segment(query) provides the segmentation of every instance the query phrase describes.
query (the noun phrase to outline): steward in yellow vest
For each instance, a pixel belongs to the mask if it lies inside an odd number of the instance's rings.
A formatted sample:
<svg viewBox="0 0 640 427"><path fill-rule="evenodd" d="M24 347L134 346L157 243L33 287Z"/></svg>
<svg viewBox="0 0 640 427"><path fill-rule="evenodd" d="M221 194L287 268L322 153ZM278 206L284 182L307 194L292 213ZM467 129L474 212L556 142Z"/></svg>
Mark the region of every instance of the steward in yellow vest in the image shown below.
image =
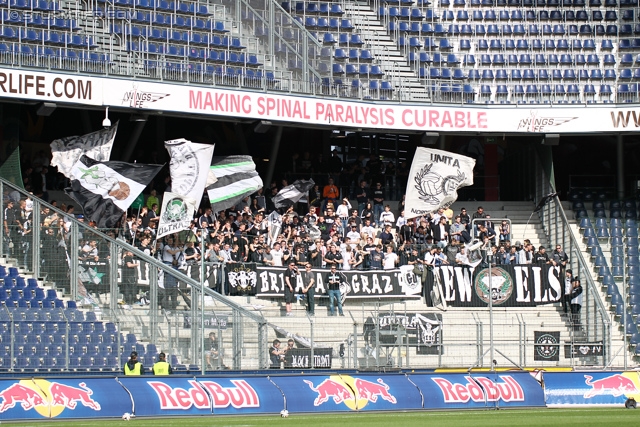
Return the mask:
<svg viewBox="0 0 640 427"><path fill-rule="evenodd" d="M144 368L142 364L137 359L138 355L136 351L132 351L130 355L130 359L126 362L123 369L126 376L139 376L144 374Z"/></svg>
<svg viewBox="0 0 640 427"><path fill-rule="evenodd" d="M169 375L173 373L171 365L166 361L166 356L163 352L158 355L158 361L152 366L152 371L154 375Z"/></svg>

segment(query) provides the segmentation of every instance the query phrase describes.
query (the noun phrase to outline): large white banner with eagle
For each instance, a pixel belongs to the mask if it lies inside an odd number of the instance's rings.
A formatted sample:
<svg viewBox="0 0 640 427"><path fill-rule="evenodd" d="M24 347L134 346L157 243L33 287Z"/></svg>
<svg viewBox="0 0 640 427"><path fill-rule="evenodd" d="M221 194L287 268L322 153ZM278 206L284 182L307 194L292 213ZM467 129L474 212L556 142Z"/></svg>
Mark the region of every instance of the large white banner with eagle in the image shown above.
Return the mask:
<svg viewBox="0 0 640 427"><path fill-rule="evenodd" d="M473 170L476 162L472 158L441 150L418 147L410 170L405 201L405 217L410 218L436 212L440 207L445 208L451 205L457 198L457 188L473 185Z"/></svg>

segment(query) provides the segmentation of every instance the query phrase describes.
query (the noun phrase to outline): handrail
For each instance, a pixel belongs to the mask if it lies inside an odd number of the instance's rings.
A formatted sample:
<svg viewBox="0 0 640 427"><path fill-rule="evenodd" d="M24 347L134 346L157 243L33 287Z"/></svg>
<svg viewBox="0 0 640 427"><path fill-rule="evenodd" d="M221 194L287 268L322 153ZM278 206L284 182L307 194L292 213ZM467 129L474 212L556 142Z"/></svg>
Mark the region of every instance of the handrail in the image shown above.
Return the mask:
<svg viewBox="0 0 640 427"><path fill-rule="evenodd" d="M27 198L37 199L39 203L62 216L69 219L76 226L86 232L95 234L105 241L131 251L136 257L151 265L160 269L167 274L177 276L180 280L212 297L217 301L222 303L240 312L244 315L259 323L267 323L263 316L259 316L243 307L239 305L235 302L203 285L192 278L173 268L162 263L156 259L148 255L126 242L118 238L113 238L104 233L85 224L70 216L66 213L17 187L0 176L0 183L18 192Z"/></svg>

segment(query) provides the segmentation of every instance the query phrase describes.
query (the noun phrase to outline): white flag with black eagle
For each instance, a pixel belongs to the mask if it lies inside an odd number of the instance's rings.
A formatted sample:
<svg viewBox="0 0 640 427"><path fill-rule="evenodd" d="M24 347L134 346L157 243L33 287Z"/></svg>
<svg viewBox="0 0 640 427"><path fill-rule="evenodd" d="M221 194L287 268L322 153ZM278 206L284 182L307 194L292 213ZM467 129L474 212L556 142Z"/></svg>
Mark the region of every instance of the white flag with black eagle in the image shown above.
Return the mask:
<svg viewBox="0 0 640 427"><path fill-rule="evenodd" d="M115 227L129 207L164 165L132 164L118 161L100 162L85 156L81 156L71 169L71 188L64 189L66 193L82 206L86 220L96 222L98 228L111 228Z"/></svg>
<svg viewBox="0 0 640 427"><path fill-rule="evenodd" d="M162 206L157 233L158 238L184 230L189 229L196 209L195 200L172 192L164 192Z"/></svg>
<svg viewBox="0 0 640 427"><path fill-rule="evenodd" d="M194 143L183 138L167 141L165 141L165 147L170 155L171 192L194 201L195 205L199 206L209 175L211 162L215 146L211 145Z"/></svg>
<svg viewBox="0 0 640 427"><path fill-rule="evenodd" d="M118 121L116 124L110 127L84 135L67 137L55 140L50 144L52 153L51 165L57 167L59 172L71 180L71 172L73 167L83 154L86 156L97 161L108 161L110 157L111 151L118 127Z"/></svg>
<svg viewBox="0 0 640 427"><path fill-rule="evenodd" d="M280 190L273 199L273 202L276 208L282 208L291 206L307 195L309 190L314 187L315 183L312 179L308 180L298 180Z"/></svg>
<svg viewBox="0 0 640 427"><path fill-rule="evenodd" d="M435 212L440 208L445 208L451 205L458 197L457 190L462 187L473 185L473 171L475 164L475 159L450 152L422 147L418 147L410 170L405 201L405 217L412 218L426 214Z"/></svg>
<svg viewBox="0 0 640 427"><path fill-rule="evenodd" d="M263 182L257 172L255 164L250 156L243 156L236 155L232 156L219 156L213 157L210 169L216 180L215 183L207 185L207 190L211 205L214 212L225 210L234 206L245 197L251 195L263 186Z"/></svg>

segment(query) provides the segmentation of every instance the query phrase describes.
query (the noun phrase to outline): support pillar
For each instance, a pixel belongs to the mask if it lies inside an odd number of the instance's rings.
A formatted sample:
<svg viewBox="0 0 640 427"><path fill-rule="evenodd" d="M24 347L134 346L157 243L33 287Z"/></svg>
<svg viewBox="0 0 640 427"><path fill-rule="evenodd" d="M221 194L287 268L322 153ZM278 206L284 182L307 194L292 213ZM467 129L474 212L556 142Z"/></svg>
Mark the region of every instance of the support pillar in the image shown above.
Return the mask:
<svg viewBox="0 0 640 427"><path fill-rule="evenodd" d="M622 200L625 196L624 168L624 138L622 134L618 134L616 143L617 157L617 198Z"/></svg>
<svg viewBox="0 0 640 427"><path fill-rule="evenodd" d="M283 131L283 127L278 125L275 136L272 143L272 149L269 161L269 164L265 181L264 180L264 185L267 189L270 188L273 177L275 170L276 162L279 150L279 147Z"/></svg>
<svg viewBox="0 0 640 427"><path fill-rule="evenodd" d="M129 162L134 152L135 147L136 147L139 140L141 134L146 124L146 120L136 122L134 129L131 133L129 140L127 144L121 157L124 162Z"/></svg>
<svg viewBox="0 0 640 427"><path fill-rule="evenodd" d="M498 160L498 155L497 144L494 138L486 138L484 145L484 173L485 195L484 199L487 201L495 201L499 200L499 183Z"/></svg>

